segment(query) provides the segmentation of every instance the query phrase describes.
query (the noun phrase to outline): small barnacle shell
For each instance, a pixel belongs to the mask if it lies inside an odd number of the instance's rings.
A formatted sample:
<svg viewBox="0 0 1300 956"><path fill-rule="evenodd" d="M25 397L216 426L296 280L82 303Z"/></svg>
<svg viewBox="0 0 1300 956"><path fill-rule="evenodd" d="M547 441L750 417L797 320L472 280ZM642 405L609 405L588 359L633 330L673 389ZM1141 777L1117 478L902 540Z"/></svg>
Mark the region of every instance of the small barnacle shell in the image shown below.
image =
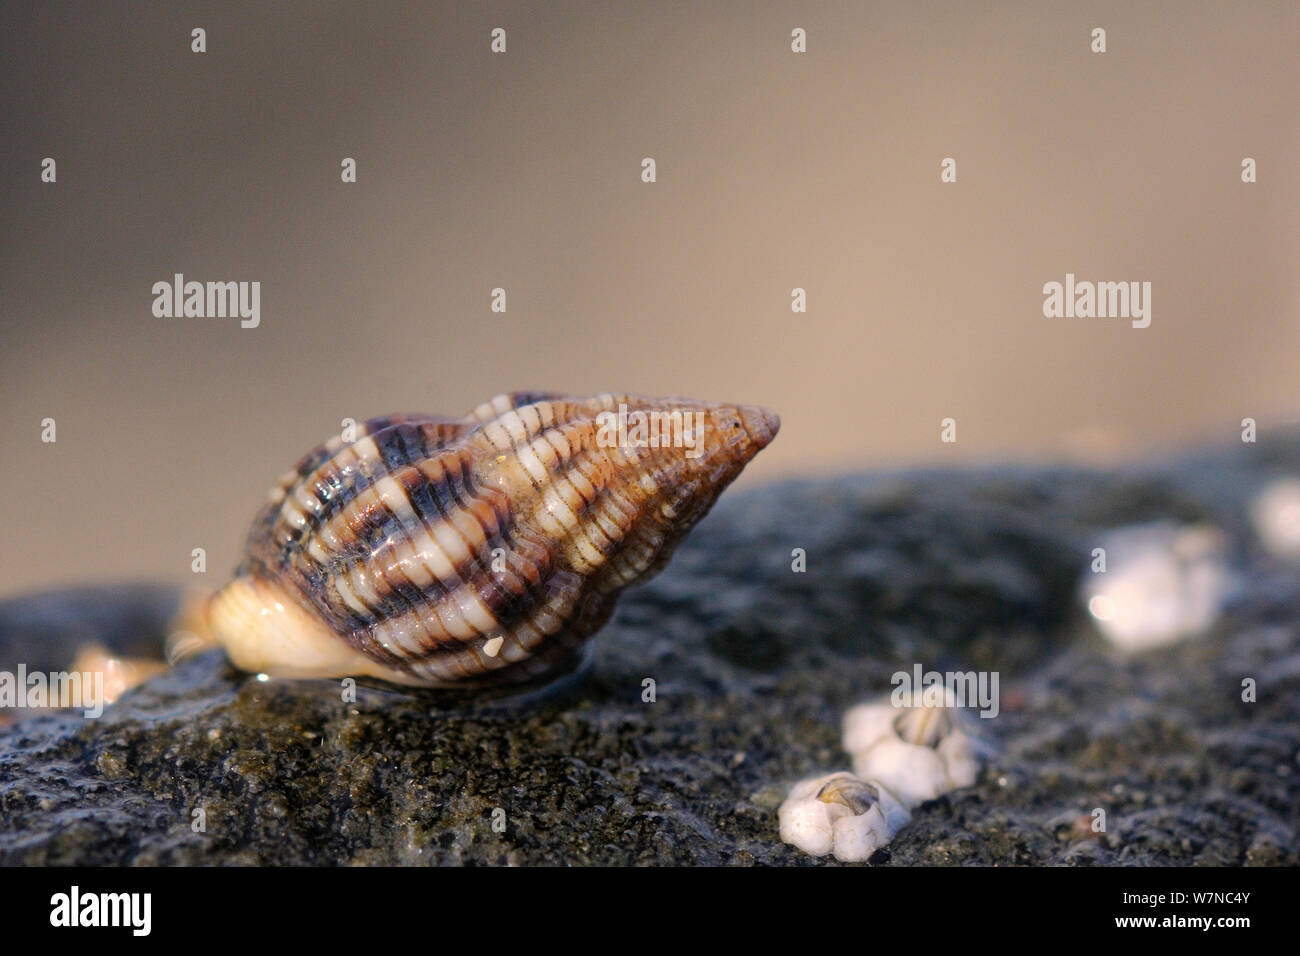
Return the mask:
<svg viewBox="0 0 1300 956"><path fill-rule="evenodd" d="M245 559L234 579L206 605L207 628L241 669L285 676L371 676L409 685L440 686L525 681L570 663L581 644L608 620L619 592L659 571L682 538L779 428L777 416L759 407L606 394L587 399L538 392L497 396L461 419L415 414L372 419L348 442L340 436L318 447L282 478L249 533Z"/></svg>
<svg viewBox="0 0 1300 956"><path fill-rule="evenodd" d="M817 857L832 853L843 862L858 862L867 860L880 848L887 844L910 819L909 811L888 789L877 781L860 779L852 774L841 772L801 781L794 786L778 812L781 839Z"/></svg>
<svg viewBox="0 0 1300 956"><path fill-rule="evenodd" d="M167 670L166 662L140 657L128 657L112 651L98 643L92 642L80 647L70 667L71 673L101 675L102 704L111 704L129 690L153 676L163 673ZM74 707L93 706L93 700L85 704L77 702L70 705ZM89 693L83 682L82 693Z"/></svg>
<svg viewBox="0 0 1300 956"><path fill-rule="evenodd" d="M1300 560L1300 479L1291 477L1273 480L1250 504L1250 517L1257 535L1270 553L1284 560Z"/></svg>
<svg viewBox="0 0 1300 956"><path fill-rule="evenodd" d="M1211 525L1180 525L1169 520L1115 529L1099 539L1106 557L1106 571L1085 573L1081 596L1101 632L1112 644L1124 651L1141 651L1169 644L1180 639L1204 633L1216 622L1233 584L1226 560L1226 543L1223 533Z"/></svg>
<svg viewBox="0 0 1300 956"><path fill-rule="evenodd" d="M843 722L843 747L851 755L855 774L881 781L908 806L914 806L953 790L973 785L978 775L982 748L969 718L957 705L952 689L945 689L944 705L922 704L899 706L888 700L855 706L846 713Z"/></svg>

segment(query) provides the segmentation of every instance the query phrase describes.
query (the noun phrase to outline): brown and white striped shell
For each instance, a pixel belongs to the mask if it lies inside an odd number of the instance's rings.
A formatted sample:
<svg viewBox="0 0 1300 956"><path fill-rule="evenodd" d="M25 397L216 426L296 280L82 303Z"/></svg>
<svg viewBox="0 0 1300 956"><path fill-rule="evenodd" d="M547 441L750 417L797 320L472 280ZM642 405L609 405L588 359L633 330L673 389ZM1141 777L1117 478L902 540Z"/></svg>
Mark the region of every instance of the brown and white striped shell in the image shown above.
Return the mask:
<svg viewBox="0 0 1300 956"><path fill-rule="evenodd" d="M607 621L620 590L658 572L687 532L779 428L777 416L759 407L605 394L589 399L529 392L498 396L462 419L416 414L386 416L358 425L352 442L336 436L306 456L279 484L249 532L246 557L233 581L210 600L206 622L235 665L249 671L288 676L372 676L399 683L432 686L523 681L566 665L584 641Z"/></svg>

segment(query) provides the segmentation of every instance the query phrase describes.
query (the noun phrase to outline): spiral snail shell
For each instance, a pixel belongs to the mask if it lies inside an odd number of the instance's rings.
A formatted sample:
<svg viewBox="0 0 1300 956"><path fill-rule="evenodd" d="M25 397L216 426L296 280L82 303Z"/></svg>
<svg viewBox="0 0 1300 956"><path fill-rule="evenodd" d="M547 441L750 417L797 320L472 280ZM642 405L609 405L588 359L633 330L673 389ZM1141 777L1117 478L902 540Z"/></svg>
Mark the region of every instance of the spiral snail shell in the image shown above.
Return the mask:
<svg viewBox="0 0 1300 956"><path fill-rule="evenodd" d="M438 686L524 681L563 667L611 615L618 593L661 569L681 539L779 428L779 418L763 408L606 394L587 399L523 391L496 397L460 420L421 414L390 415L358 425L352 441L337 436L314 450L282 478L252 526L237 577L206 604L207 627L235 665L247 671L306 677L370 676L407 685Z"/></svg>

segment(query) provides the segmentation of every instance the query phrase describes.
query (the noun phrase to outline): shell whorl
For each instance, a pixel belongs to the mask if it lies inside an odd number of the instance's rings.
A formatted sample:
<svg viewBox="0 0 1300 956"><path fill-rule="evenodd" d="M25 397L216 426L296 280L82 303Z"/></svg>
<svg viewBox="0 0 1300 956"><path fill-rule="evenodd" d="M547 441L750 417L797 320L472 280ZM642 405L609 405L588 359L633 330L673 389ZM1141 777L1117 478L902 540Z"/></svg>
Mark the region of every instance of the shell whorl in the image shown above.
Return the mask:
<svg viewBox="0 0 1300 956"><path fill-rule="evenodd" d="M761 408L607 394L585 399L539 392L497 396L460 420L419 414L385 416L357 426L350 442L338 436L315 449L282 478L253 524L238 575L209 605L209 624L238 667L271 673L335 676L368 674L403 683L437 686L526 680L562 666L609 617L620 590L652 575L752 457L772 440L780 425L775 415Z"/></svg>

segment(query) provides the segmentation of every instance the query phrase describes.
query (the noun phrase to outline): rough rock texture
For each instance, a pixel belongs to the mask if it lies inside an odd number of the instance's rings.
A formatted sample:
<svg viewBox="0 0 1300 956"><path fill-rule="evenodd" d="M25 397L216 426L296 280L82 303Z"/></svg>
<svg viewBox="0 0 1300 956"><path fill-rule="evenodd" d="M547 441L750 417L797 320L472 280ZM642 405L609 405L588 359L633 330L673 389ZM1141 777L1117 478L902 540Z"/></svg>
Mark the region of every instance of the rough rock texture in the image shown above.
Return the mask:
<svg viewBox="0 0 1300 956"><path fill-rule="evenodd" d="M875 864L1300 864L1300 575L1261 552L1244 517L1244 506L1271 475L1300 474L1300 442L1273 442L1164 466L1113 473L1013 470L860 476L783 484L726 496L658 579L625 597L615 618L594 642L585 671L530 696L491 699L359 685L354 704L331 682L265 682L231 671L217 651L194 658L134 691L96 721L61 712L10 712L0 732L0 863L265 863L836 864L806 856L778 839L776 810L791 781L849 766L839 746L839 721L846 707L886 690L895 670L984 668L1001 671L1002 713L985 728L999 749L976 786L924 805ZM1212 520L1228 533L1241 589L1212 634L1128 659L1110 649L1081 612L1075 593L1098 530L1160 517ZM157 642L170 591L122 588L41 596L0 604L0 669L66 665L75 642L92 636L125 647ZM1242 677L1259 681L1258 703L1240 701ZM1105 835L1087 827L1096 806L1107 811ZM807 551L807 573L790 570L794 547ZM655 680L655 702L643 701L645 679Z"/></svg>

